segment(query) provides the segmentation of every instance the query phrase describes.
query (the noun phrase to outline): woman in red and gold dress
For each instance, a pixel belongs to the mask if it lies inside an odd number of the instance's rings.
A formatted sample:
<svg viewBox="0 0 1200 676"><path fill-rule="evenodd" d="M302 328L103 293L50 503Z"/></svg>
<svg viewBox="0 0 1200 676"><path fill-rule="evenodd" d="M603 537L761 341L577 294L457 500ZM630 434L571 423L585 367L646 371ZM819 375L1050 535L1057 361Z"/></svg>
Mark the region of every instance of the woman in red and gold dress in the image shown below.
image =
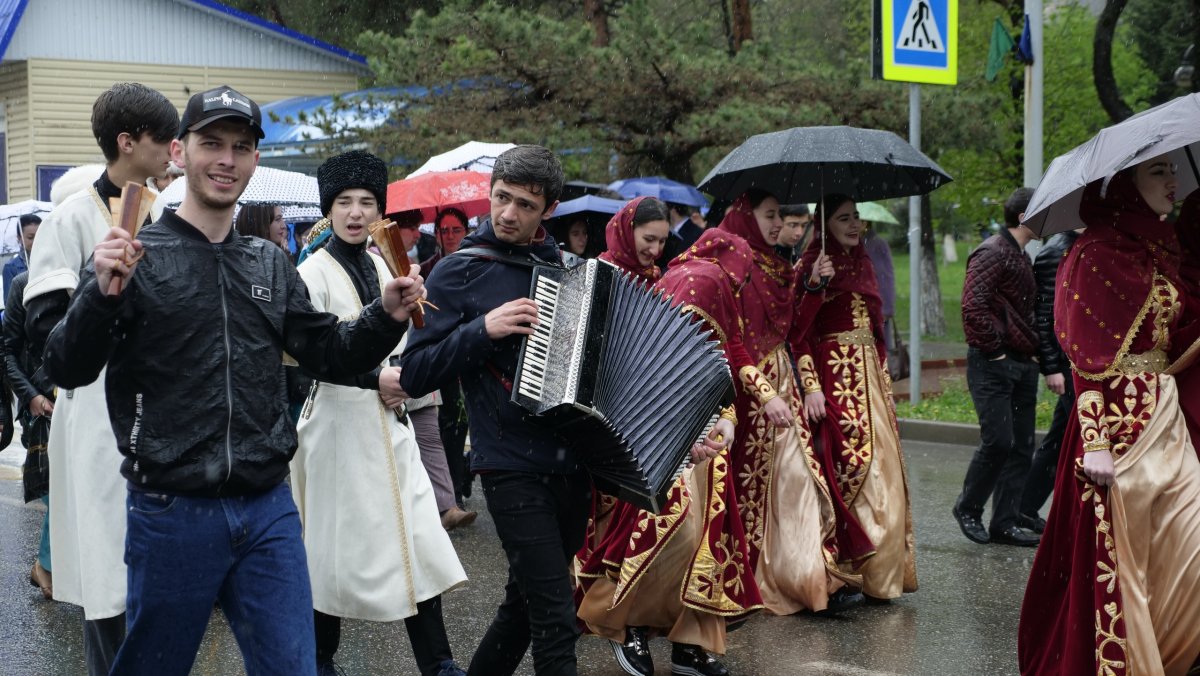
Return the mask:
<svg viewBox="0 0 1200 676"><path fill-rule="evenodd" d="M724 439L712 443L703 461L686 470L671 489L666 506L656 514L596 492L585 545L577 555L578 613L590 632L610 640L619 665L630 674L654 674L647 642L652 636L663 635L673 642L672 667L680 672L716 676L729 673L710 653L724 654L727 622L743 618L762 605L752 573L744 566L747 552L739 518L727 508L737 503L726 448L733 437L735 417L732 408L725 413L715 432ZM745 361L738 323L736 297L748 275L752 253L743 241L724 232L709 231L675 261L657 286L682 309L705 323L733 363ZM665 205L650 197L627 204L610 222L606 234L609 249L604 258L632 274L644 271L643 279L657 274L654 262L668 231Z"/></svg>
<svg viewBox="0 0 1200 676"><path fill-rule="evenodd" d="M845 534L860 528L871 544L857 547L844 541L839 549L841 568L862 575L864 595L873 600L890 600L917 589L915 549L907 481L886 361L882 304L872 263L861 240L865 230L854 201L843 195L827 195L814 215L828 233L826 247L837 273L825 289L824 300L807 334L792 345L805 398L805 411L816 435L816 444L827 481L834 487L833 495ZM822 251L819 237L812 242L801 260L809 268Z"/></svg>
<svg viewBox="0 0 1200 676"><path fill-rule="evenodd" d="M1173 167L1165 155L1120 172L1106 184L1100 180L1085 188L1079 212L1086 227L1059 270L1054 311L1058 336L1074 370L1077 414L1066 427L1049 521L1033 565L1022 609L1018 661L1023 674L1187 674L1200 657L1200 605L1196 602L1200 581L1200 466L1182 414L1173 373L1189 367L1199 348L1180 339L1181 289L1177 238L1165 216L1173 211L1176 186Z"/></svg>
<svg viewBox="0 0 1200 676"><path fill-rule="evenodd" d="M734 201L718 228L747 240L753 251L754 261L748 282L739 299L739 312L748 362L734 373L740 384L736 400L738 423L732 457L738 503L749 546L748 568L754 572L766 608L776 614L839 609L862 598L857 592L862 578L839 569L837 522L831 492L815 455L809 428L802 415L802 402L788 349L789 337L803 335L821 302L822 293L796 294L796 271L773 250L783 226L776 197L753 188ZM824 259L815 274L833 275L833 267Z"/></svg>

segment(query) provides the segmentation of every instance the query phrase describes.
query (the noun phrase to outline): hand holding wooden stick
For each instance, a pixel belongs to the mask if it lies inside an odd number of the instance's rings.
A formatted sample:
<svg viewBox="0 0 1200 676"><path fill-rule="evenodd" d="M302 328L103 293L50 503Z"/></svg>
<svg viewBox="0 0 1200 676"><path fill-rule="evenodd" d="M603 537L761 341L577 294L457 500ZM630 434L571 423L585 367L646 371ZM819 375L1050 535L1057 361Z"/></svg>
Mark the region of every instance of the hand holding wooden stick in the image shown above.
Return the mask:
<svg viewBox="0 0 1200 676"><path fill-rule="evenodd" d="M127 182L123 188L120 197L109 199L114 225L129 234L131 242L136 241L136 237L147 217L155 198L153 194L146 186L133 182ZM106 293L111 296L119 295L123 288L125 276L132 273L132 267L144 256L144 251L139 247L130 246L126 250L121 268L124 274L115 269Z"/></svg>
<svg viewBox="0 0 1200 676"><path fill-rule="evenodd" d="M387 266L394 277L398 278L410 275L411 264L404 246L400 230L395 223L388 219L382 219L367 226L370 234ZM422 306L428 306L436 311L436 306L423 299L418 302L418 307L410 314L414 328L424 328Z"/></svg>

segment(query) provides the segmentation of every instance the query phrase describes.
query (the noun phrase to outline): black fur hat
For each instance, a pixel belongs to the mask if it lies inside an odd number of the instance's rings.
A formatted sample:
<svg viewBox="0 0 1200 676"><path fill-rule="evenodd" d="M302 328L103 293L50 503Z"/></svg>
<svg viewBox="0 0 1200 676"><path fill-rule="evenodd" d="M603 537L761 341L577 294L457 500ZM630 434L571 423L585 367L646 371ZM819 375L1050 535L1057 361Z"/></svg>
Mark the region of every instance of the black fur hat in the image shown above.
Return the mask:
<svg viewBox="0 0 1200 676"><path fill-rule="evenodd" d="M376 198L381 214L386 214L387 168L383 160L367 152L360 150L354 150L327 159L318 169L317 176L322 214L328 217L334 201L340 193L348 189L361 188L370 191Z"/></svg>

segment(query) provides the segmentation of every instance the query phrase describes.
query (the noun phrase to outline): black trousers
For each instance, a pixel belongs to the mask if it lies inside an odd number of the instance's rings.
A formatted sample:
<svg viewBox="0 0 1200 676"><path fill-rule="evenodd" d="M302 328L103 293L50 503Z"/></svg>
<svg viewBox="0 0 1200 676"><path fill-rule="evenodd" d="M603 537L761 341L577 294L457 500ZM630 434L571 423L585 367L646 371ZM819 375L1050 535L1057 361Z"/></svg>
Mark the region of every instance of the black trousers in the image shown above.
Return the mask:
<svg viewBox="0 0 1200 676"><path fill-rule="evenodd" d="M1037 393L1039 372L1036 363L1009 356L998 360L988 360L975 347L968 350L967 381L980 424L981 443L971 460L957 504L959 512L980 518L985 504L990 496L992 503L991 533L1000 532L1016 524L1016 518L1030 464L1034 441Z"/></svg>
<svg viewBox="0 0 1200 676"><path fill-rule="evenodd" d="M109 676L117 653L125 637L126 631L126 614L122 613L113 617L96 620L83 620L83 644L85 660L89 676Z"/></svg>
<svg viewBox="0 0 1200 676"><path fill-rule="evenodd" d="M535 672L540 676L574 676L578 675L575 648L579 634L570 568L573 557L583 543L591 501L590 478L584 473L569 475L547 475L511 472L489 472L481 474L484 496L509 563L509 575L505 590L505 597L474 655L468 673L472 676L507 676L514 673L531 643Z"/></svg>
<svg viewBox="0 0 1200 676"><path fill-rule="evenodd" d="M1054 411L1051 424L1042 443L1034 452L1029 473L1021 500L1020 514L1030 517L1036 517L1053 490L1055 482L1060 449L1067 422L1075 413L1075 396L1072 376L1069 372L1065 377L1065 392L1059 398Z"/></svg>
<svg viewBox="0 0 1200 676"><path fill-rule="evenodd" d="M445 629L440 595L419 603L417 614L404 620L415 660L422 676L436 676L443 662L453 658ZM341 618L314 610L317 665L331 662L340 644Z"/></svg>
<svg viewBox="0 0 1200 676"><path fill-rule="evenodd" d="M456 503L461 507L463 503L464 494L470 495L473 480L464 452L468 428L465 412L465 404L461 388L456 380L452 386L441 389L443 402L438 409L438 422L440 434L447 460Z"/></svg>

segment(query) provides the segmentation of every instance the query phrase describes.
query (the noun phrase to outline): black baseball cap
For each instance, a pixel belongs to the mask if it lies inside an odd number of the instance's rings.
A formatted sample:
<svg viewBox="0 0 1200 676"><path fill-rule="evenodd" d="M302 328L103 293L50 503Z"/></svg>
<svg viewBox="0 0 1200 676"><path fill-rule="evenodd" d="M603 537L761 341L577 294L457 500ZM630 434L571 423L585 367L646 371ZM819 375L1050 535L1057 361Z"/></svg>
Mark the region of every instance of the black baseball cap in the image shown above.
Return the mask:
<svg viewBox="0 0 1200 676"><path fill-rule="evenodd" d="M262 128L262 116L259 106L250 98L228 86L222 86L201 93L195 94L190 97L183 113L177 138L181 139L189 132L198 130L219 119L237 118L249 124L259 140L266 136Z"/></svg>

